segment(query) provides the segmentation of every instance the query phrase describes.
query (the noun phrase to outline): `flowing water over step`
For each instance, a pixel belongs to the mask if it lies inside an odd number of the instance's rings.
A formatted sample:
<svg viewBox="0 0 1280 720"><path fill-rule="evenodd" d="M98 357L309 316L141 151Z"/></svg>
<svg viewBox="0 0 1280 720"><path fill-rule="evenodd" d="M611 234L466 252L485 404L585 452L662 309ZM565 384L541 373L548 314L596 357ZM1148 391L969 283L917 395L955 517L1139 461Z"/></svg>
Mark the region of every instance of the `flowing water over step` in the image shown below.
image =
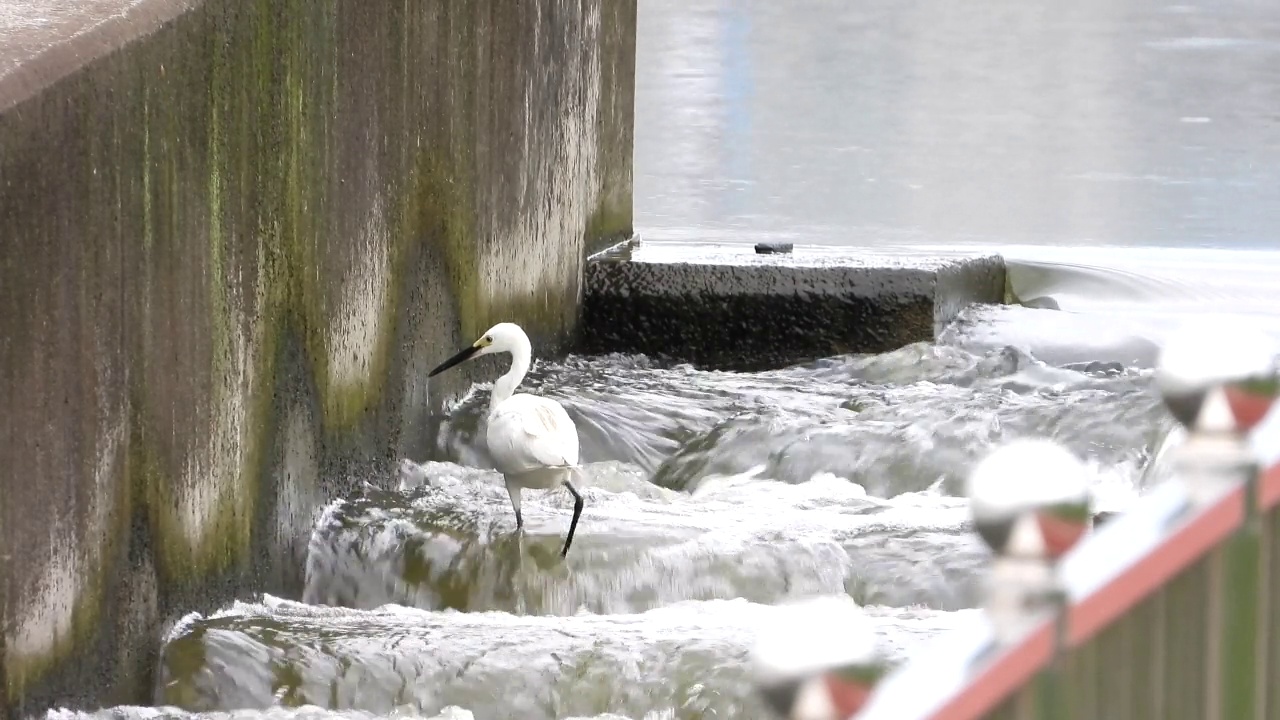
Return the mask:
<svg viewBox="0 0 1280 720"><path fill-rule="evenodd" d="M563 490L524 492L525 533L518 536L504 486L488 465L481 434L489 386L479 385L453 409L439 439L448 461L403 461L387 477L371 477L361 492L332 502L317 520L308 551L302 602L268 597L238 603L208 617L193 614L172 631L162 652L155 708L114 708L98 717L219 716L249 708L267 708L281 718L363 717L362 713L490 718L628 717L633 718L768 717L751 690L743 663L757 627L785 599L821 593L848 593L867 607L891 656L902 659L929 637L974 620L979 575L988 553L968 528L966 502L958 494L967 469L989 448L1014 436L1051 436L1087 459L1098 505L1120 508L1161 475L1153 457L1171 426L1149 386L1149 370L1106 362L1053 367L1014 347L972 350L953 344L919 343L885 355L832 357L800 366L750 374L656 366L639 357L574 358L535 366L527 388L562 401L581 429L585 511L568 559L557 556L570 517L571 499Z"/></svg>
<svg viewBox="0 0 1280 720"><path fill-rule="evenodd" d="M387 713L454 706L468 709L478 717L564 718L612 712L635 718L675 713L680 717L765 717L743 667L753 626L775 609L743 600L678 603L641 614L609 615L584 614L568 618L490 613L427 612L398 606L371 611L325 608L270 599L263 604L237 604L219 617L193 622L168 645L162 674L162 700L191 708L258 707L275 702ZM961 620L957 615L918 611L876 613L880 635L890 644L892 656L900 657L924 638Z"/></svg>

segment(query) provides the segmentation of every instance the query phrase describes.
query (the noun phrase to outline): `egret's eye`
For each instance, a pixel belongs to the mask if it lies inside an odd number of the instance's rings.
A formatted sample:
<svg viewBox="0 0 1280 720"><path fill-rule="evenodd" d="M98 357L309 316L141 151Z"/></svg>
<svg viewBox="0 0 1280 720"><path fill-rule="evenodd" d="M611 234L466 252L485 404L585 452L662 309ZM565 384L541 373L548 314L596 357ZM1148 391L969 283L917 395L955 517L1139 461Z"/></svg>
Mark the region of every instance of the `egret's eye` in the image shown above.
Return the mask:
<svg viewBox="0 0 1280 720"><path fill-rule="evenodd" d="M493 340L491 336L485 336L484 341L487 344L492 344Z"/></svg>

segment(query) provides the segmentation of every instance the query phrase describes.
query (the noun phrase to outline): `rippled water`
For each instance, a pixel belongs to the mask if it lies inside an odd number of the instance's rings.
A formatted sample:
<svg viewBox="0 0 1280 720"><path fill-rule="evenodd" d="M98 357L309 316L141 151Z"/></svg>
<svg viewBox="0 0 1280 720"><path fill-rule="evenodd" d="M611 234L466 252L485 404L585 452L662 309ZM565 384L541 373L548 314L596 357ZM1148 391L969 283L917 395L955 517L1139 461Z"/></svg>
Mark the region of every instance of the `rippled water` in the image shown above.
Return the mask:
<svg viewBox="0 0 1280 720"><path fill-rule="evenodd" d="M944 0L789 0L640 0L636 108L636 200L638 225L649 239L708 241L780 240L841 245L1008 243L1060 246L1244 247L1275 248L1275 228L1280 225L1280 75L1280 4L1250 0L1083 0L1068 5L1050 0L957 3Z"/></svg>

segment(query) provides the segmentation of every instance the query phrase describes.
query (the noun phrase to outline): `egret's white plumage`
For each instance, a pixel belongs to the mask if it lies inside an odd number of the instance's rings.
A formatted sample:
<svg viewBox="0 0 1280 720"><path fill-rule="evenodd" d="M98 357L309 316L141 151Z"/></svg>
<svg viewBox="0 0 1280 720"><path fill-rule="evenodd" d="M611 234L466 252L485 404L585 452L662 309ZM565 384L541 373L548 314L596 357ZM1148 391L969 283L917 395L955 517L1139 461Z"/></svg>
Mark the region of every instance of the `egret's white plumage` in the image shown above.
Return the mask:
<svg viewBox="0 0 1280 720"><path fill-rule="evenodd" d="M486 437L490 454L497 470L503 475L516 517L518 529L523 527L520 493L523 488L548 489L563 485L575 498L574 512L561 556L568 552L583 505L582 497L570 481L578 463L579 443L576 427L562 406L550 398L514 392L529 369L532 353L530 342L524 331L515 323L499 323L491 328L469 348L460 352L430 372L432 376L474 357L501 352L511 353L512 363L510 370L495 382L491 396Z"/></svg>

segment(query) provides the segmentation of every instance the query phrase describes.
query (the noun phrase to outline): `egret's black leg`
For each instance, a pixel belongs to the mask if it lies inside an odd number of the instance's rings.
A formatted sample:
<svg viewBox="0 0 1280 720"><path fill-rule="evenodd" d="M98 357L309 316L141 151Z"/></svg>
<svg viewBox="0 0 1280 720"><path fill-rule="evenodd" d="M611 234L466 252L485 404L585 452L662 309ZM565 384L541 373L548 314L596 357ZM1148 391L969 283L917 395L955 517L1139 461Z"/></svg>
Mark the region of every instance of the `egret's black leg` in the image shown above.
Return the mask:
<svg viewBox="0 0 1280 720"><path fill-rule="evenodd" d="M562 552L562 558L566 556L572 542L574 535L583 507L583 500L580 494L568 480L564 480L564 485L573 496L574 502L573 514L570 526Z"/></svg>
<svg viewBox="0 0 1280 720"><path fill-rule="evenodd" d="M517 522L517 531L521 530L523 526L523 520L521 510L521 488L508 479L506 486Z"/></svg>

